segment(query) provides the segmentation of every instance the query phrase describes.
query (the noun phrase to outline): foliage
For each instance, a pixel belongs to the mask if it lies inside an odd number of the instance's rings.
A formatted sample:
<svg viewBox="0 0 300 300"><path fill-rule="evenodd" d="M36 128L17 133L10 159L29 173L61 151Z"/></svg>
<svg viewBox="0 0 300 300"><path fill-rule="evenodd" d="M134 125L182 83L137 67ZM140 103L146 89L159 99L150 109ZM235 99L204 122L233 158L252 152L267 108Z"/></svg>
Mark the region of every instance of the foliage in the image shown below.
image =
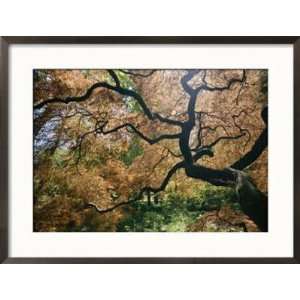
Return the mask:
<svg viewBox="0 0 300 300"><path fill-rule="evenodd" d="M210 185L206 185L203 189L199 189L198 193L195 193L193 197L185 197L176 192L165 193L158 203L153 203L149 204L146 200L133 203L129 209L128 216L123 219L117 226L117 231L140 232L183 232L187 231L189 226L195 222L202 214L208 211L221 208L225 204L231 203L233 208L235 206L232 202L235 195L231 189L220 188L214 187Z"/></svg>
<svg viewBox="0 0 300 300"><path fill-rule="evenodd" d="M183 159L178 139L163 139L152 144L144 138L156 139L165 134L169 135L178 134L180 129L167 123L147 118L136 98L101 87L94 90L85 101L66 103L52 103L34 110L34 230L42 231L185 231L201 227L191 226L207 213L221 211L228 205L235 212L241 212L233 189L213 186L196 179L188 178L183 169L177 170L164 190L157 195L152 195L151 206L145 197L141 200L104 214L99 214L95 209L88 206L90 202L103 210L131 199L145 187L159 188L170 169ZM267 102L268 75L266 70L247 70L245 82L233 84L230 88L212 92L204 91L198 95L195 105L196 117L195 126L190 135L190 148L208 145L222 137L231 137L243 134L239 139L223 139L212 147L213 156L203 156L196 164L210 168L223 170L248 152L261 133L265 125L261 118L261 110ZM131 70L132 73L115 70L120 87L139 94L152 112L157 112L165 117L182 122L187 120L188 95L182 87L181 80L187 71L182 70ZM48 99L76 97L83 96L94 83L104 82L111 85L117 84L106 70L41 70L34 70L34 106ZM196 88L205 81L211 87L222 87L230 80L241 77L242 70L202 70L189 81L191 87ZM267 193L267 149L259 158L247 168L247 172L260 190ZM123 124L131 124L136 130L129 127ZM159 197L158 204L154 198ZM204 230L214 230L208 227Z"/></svg>
<svg viewBox="0 0 300 300"><path fill-rule="evenodd" d="M126 166L130 166L136 157L137 157L143 154L144 153L143 149L140 145L139 139L135 138L133 138L129 147L127 151L125 151L121 152L120 158L124 163Z"/></svg>

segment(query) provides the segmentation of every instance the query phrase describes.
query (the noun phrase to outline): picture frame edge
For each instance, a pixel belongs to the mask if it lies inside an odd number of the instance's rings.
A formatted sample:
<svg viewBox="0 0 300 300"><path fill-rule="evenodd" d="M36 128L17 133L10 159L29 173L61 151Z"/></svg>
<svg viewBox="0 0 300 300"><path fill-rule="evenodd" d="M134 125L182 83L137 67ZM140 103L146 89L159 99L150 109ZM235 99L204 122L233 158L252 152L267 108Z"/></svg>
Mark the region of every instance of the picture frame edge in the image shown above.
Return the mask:
<svg viewBox="0 0 300 300"><path fill-rule="evenodd" d="M0 39L0 196L0 263L9 264L63 264L86 264L90 263L95 264L100 263L145 264L174 264L189 263L230 264L234 263L253 264L275 264L300 263L300 198L295 195L300 194L300 138L296 133L300 131L300 102L295 100L300 98L300 37L293 36L187 36L84 36L3 36ZM9 95L8 89L9 81L9 46L13 44L209 44L234 44L292 44L294 51L294 256L289 258L257 257L216 257L125 257L90 257L92 258L84 257L77 258L67 257L27 257L21 258L13 257L9 257L9 145L9 107L8 103Z"/></svg>

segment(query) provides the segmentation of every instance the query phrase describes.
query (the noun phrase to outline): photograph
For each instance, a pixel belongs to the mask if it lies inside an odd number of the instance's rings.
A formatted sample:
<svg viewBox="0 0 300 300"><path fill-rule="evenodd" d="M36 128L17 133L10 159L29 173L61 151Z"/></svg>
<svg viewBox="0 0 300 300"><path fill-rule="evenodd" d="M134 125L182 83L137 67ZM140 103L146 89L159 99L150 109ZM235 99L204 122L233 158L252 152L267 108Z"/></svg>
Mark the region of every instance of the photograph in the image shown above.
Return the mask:
<svg viewBox="0 0 300 300"><path fill-rule="evenodd" d="M268 69L90 69L33 69L33 232L228 232L268 232Z"/></svg>

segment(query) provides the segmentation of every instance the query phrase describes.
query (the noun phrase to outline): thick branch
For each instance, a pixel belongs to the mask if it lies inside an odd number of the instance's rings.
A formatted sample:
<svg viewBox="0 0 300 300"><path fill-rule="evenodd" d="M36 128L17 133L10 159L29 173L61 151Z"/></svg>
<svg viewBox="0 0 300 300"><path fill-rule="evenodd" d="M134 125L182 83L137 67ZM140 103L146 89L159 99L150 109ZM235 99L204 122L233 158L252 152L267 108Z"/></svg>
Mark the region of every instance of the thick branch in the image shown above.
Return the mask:
<svg viewBox="0 0 300 300"><path fill-rule="evenodd" d="M183 124L182 122L172 119L171 119L164 117L157 113L153 113L154 117L158 119L159 121L169 124L177 126L182 126Z"/></svg>
<svg viewBox="0 0 300 300"><path fill-rule="evenodd" d="M189 94L190 95L196 91L187 83L194 77L194 76L200 72L200 70L187 70L187 74L182 77L181 80L181 84L185 92Z"/></svg>
<svg viewBox="0 0 300 300"><path fill-rule="evenodd" d="M49 104L56 103L61 103L68 104L72 102L82 102L88 99L92 94L95 89L100 88L106 88L110 90L114 91L122 95L132 97L138 102L146 116L151 120L157 119L163 122L173 125L181 126L183 124L178 121L169 119L161 116L157 113L152 113L145 102L141 95L134 91L129 89L124 88L120 86L120 82L117 76L113 70L108 70L109 74L113 79L116 84L115 86L110 84L106 82L99 82L92 85L82 96L78 96L62 98L57 97L48 99L37 103L34 105L34 109L39 109Z"/></svg>
<svg viewBox="0 0 300 300"><path fill-rule="evenodd" d="M268 108L266 105L262 111L261 116L266 125L266 127L262 132L255 142L250 151L248 152L241 158L233 164L232 163L231 168L237 169L240 170L244 169L248 166L252 164L261 154L266 148L268 144Z"/></svg>
<svg viewBox="0 0 300 300"><path fill-rule="evenodd" d="M108 70L108 72L113 79L117 87L120 87L121 83L120 85L120 80L119 80L117 75L116 74L113 70Z"/></svg>
<svg viewBox="0 0 300 300"><path fill-rule="evenodd" d="M231 165L231 169L232 168L239 170L245 169L245 168L253 163L261 154L265 149L267 147L268 141L268 132L267 128L265 128L254 144L250 151L248 152L241 158L238 161Z"/></svg>
<svg viewBox="0 0 300 300"><path fill-rule="evenodd" d="M121 72L125 74L134 76L138 77L142 77L144 78L149 77L157 71L155 70L151 70L149 73L145 74L140 73L132 71L126 70L120 69L122 70L118 70Z"/></svg>
<svg viewBox="0 0 300 300"><path fill-rule="evenodd" d="M68 97L64 98L51 98L40 102L34 105L34 109L39 109L43 107L48 104L55 103L62 103L67 104L73 102L81 102L87 100L91 95L94 90L98 88L106 88L113 91L117 92L122 95L133 97L139 104L142 108L147 117L152 120L153 118L152 112L150 110L147 106L143 99L139 94L132 90L120 87L120 82L117 76L113 70L108 70L108 72L115 82L117 86L114 86L106 82L99 82L92 85L86 92L86 93L81 96Z"/></svg>
<svg viewBox="0 0 300 300"><path fill-rule="evenodd" d="M262 111L261 115L266 125L266 127L258 138L255 142L251 150L236 162L226 169L222 170L216 170L192 164L188 164L186 167L186 172L188 176L195 178L201 179L205 181L209 182L215 185L228 186L234 186L236 183L236 172L233 170L240 170L244 169L255 161L261 154L267 146L267 131L268 133L267 124L268 118L267 105ZM234 137L239 139L239 136ZM223 139L227 137L221 137ZM217 142L215 140L214 144ZM209 145L210 147L213 145Z"/></svg>

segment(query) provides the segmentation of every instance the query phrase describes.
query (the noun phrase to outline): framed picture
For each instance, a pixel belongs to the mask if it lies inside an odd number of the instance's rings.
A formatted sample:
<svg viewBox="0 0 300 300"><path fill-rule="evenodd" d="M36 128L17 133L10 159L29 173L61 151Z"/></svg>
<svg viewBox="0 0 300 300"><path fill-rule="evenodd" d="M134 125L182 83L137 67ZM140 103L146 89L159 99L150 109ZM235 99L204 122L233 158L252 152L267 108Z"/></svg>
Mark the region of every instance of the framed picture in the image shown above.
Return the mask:
<svg viewBox="0 0 300 300"><path fill-rule="evenodd" d="M299 37L1 37L1 87L0 238L0 260L4 263L298 263L300 255L300 205L299 192L300 144L298 134L300 123L300 41Z"/></svg>

